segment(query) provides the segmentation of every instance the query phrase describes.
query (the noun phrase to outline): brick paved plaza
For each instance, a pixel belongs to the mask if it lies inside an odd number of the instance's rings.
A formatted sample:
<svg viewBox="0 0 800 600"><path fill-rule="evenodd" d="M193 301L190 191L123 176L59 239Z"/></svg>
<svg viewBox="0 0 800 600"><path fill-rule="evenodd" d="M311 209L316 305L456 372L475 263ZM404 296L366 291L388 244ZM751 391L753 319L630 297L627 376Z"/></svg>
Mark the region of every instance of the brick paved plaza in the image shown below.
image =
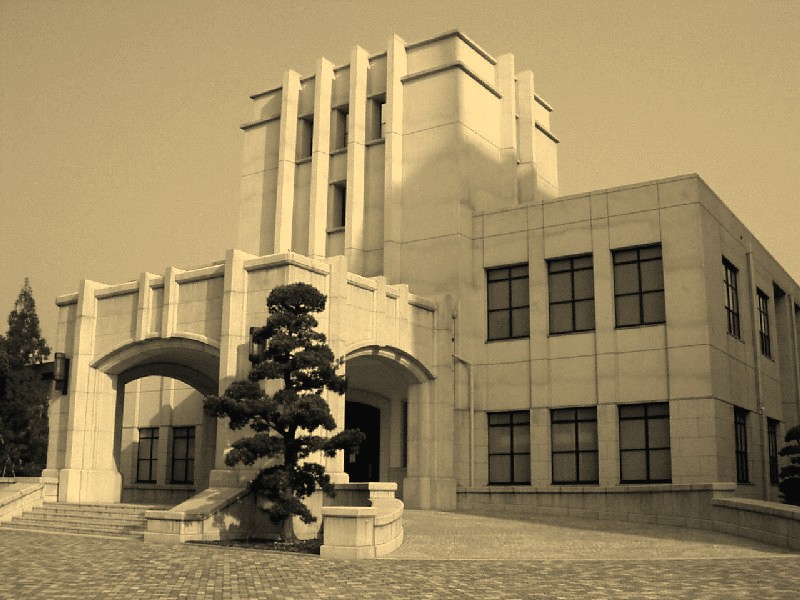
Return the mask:
<svg viewBox="0 0 800 600"><path fill-rule="evenodd" d="M133 540L0 530L0 599L182 598L232 599L239 598L281 598L302 600L318 598L692 598L756 598L763 600L797 596L800 555L725 535L644 525L559 519L515 520L463 514L408 511L406 522L407 544L385 559L357 562L329 561L315 556L274 553L260 550L193 545L161 546Z"/></svg>

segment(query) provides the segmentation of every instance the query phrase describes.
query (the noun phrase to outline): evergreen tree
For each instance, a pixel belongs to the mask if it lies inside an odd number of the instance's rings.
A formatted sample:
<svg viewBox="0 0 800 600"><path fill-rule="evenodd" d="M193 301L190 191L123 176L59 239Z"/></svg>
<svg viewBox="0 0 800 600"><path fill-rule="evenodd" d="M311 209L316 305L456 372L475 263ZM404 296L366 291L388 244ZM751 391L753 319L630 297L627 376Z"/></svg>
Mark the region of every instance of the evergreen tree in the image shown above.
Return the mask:
<svg viewBox="0 0 800 600"><path fill-rule="evenodd" d="M327 438L313 433L321 429L332 432L336 424L322 395L324 388L336 394L345 393L346 380L336 373L337 363L324 335L314 330L318 323L312 314L324 310L326 297L313 286L301 282L274 288L267 298L269 316L265 325L254 333L255 341L263 345L263 350L250 372L248 380L233 382L222 396L207 396L204 408L209 415L229 418L231 429L238 430L248 426L255 432L253 436L239 439L225 458L229 467L238 464L252 465L260 459L271 459L251 483L251 489L268 503L265 509L274 523L284 522L296 514L306 524L316 520L302 500L318 489L331 496L335 492L323 465L308 460L316 451L332 458L339 450L356 448L364 438L359 430L345 430ZM259 383L266 380L278 383L263 385ZM278 389L270 394L266 389Z"/></svg>
<svg viewBox="0 0 800 600"><path fill-rule="evenodd" d="M788 504L800 506L800 426L795 426L788 430L785 436L785 441L788 444L779 450L779 455L790 457L790 464L784 466L780 469L779 476L779 489L781 493L781 501Z"/></svg>
<svg viewBox="0 0 800 600"><path fill-rule="evenodd" d="M32 291L27 277L8 319L8 333L0 338L0 460L2 467L0 471L21 476L39 475L45 466L48 431L47 413L49 398L49 386L32 367L43 362L49 357L50 349L41 333Z"/></svg>

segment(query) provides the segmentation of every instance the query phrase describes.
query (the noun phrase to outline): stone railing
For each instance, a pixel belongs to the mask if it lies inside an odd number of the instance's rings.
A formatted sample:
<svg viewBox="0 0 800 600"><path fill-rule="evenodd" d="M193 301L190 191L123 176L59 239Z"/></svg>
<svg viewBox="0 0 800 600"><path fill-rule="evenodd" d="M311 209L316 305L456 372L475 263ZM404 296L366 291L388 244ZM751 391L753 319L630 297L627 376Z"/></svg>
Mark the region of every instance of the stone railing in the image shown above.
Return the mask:
<svg viewBox="0 0 800 600"><path fill-rule="evenodd" d="M0 522L8 521L25 511L40 506L45 502L56 502L57 482L53 482L50 478L26 477L18 478L0 478Z"/></svg>
<svg viewBox="0 0 800 600"><path fill-rule="evenodd" d="M336 484L336 497L332 499L326 498L326 505L322 509L324 541L319 554L327 558L354 559L373 558L390 553L403 543L403 531L402 520L404 504L394 496L398 485L392 482L374 482L370 483Z"/></svg>

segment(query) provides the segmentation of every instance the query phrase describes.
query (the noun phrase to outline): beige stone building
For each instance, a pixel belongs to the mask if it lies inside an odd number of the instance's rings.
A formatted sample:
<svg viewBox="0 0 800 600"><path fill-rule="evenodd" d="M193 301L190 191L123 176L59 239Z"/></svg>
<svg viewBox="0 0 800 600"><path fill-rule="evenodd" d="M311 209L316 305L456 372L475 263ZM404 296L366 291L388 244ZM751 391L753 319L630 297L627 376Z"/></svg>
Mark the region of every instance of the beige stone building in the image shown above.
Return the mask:
<svg viewBox="0 0 800 600"><path fill-rule="evenodd" d="M463 34L454 32L413 44L392 36L385 52L372 55L357 46L344 66L320 59L312 75L287 71L280 85L253 96L253 120L242 126L245 146L237 247L215 265L150 274L115 286L84 280L77 293L61 297L57 348L69 361L69 375L53 398L47 475L58 478L59 501L151 501L174 504L207 488L244 486L253 472L227 468L223 458L234 436L225 423L203 416L201 395L220 391L248 372L249 329L265 322L265 297L275 285L306 280L326 293L330 303L319 321L336 354L346 358L347 395L329 398L337 423L360 427L369 437L359 453L327 462L336 479L395 481L407 506L444 509L501 503L514 509L619 514L637 511L675 513L674 498L699 490L732 489L739 496L776 500L777 453L785 429L799 422L800 288L697 174L563 197L558 195L557 138L550 125L551 106L535 92L532 72L517 72L512 54L494 58ZM655 502L641 509L642 493Z"/></svg>

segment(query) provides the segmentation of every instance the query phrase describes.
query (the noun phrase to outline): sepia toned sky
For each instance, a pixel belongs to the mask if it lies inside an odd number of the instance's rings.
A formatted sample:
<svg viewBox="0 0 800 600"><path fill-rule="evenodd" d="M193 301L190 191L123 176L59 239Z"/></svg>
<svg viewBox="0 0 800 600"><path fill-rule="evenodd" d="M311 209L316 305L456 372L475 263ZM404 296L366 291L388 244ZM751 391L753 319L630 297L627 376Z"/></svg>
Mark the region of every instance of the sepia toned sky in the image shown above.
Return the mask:
<svg viewBox="0 0 800 600"><path fill-rule="evenodd" d="M800 277L800 0L685 0L655 1L567 0L488 2L465 0L350 1L192 0L0 0L0 319L0 332L25 277L30 277L45 337L53 344L56 337L55 296L77 291L81 278L116 284L136 279L143 270L162 274L167 266L192 267L223 259L225 250L235 245L242 139L239 125L251 119L249 95L280 84L286 67L311 75L318 56L346 64L353 44L380 53L394 32L410 43L459 28L493 56L513 52L518 70L534 70L537 93L554 107L550 128L559 138L560 192L565 195L697 171L796 280Z"/></svg>

